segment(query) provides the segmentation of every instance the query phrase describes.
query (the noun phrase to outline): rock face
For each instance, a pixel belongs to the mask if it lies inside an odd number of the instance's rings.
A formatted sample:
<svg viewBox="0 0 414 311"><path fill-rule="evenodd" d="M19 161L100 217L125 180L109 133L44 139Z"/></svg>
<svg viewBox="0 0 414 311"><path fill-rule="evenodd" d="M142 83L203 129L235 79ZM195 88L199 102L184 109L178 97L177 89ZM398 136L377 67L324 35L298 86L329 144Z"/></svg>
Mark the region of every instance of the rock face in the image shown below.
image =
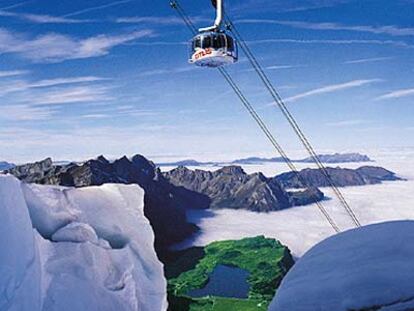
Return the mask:
<svg viewBox="0 0 414 311"><path fill-rule="evenodd" d="M336 186L340 187L353 186L358 186L372 184L377 184L383 181L391 181L402 180L392 172L380 167L365 166L355 170L351 169L335 168L326 168L329 174ZM329 187L329 182L320 169L305 169L298 172L305 184L302 183L295 173L291 172L286 173L276 176L275 180L285 187L288 188L317 187Z"/></svg>
<svg viewBox="0 0 414 311"><path fill-rule="evenodd" d="M207 208L210 200L204 195L182 188L176 187L167 181L153 163L142 156L136 155L130 160L124 157L111 163L102 156L79 165L73 164L62 166L54 166L50 158L43 161L16 167L7 172L28 183L33 183L80 187L101 185L106 183L139 184L145 191L145 213L154 229L156 236L156 246L159 251L190 236L198 230L196 226L187 222L185 208Z"/></svg>
<svg viewBox="0 0 414 311"><path fill-rule="evenodd" d="M224 208L245 209L261 212L271 211L284 209L292 206L312 203L316 200L321 200L324 196L319 190L313 189L302 192L291 193L284 190L277 180L266 178L262 173L258 173L247 175L240 166L228 166L213 172L200 170L190 170L184 167L179 167L171 171L164 173L165 178L176 186L180 187L203 194L210 198L211 202L210 207L214 209Z"/></svg>
<svg viewBox="0 0 414 311"><path fill-rule="evenodd" d="M0 310L21 311L68 311L75 310L108 311L118 310L129 311L162 311L167 309L166 281L163 275L163 267L157 257L153 246L154 235L149 222L144 215L144 191L136 185L108 185L78 189L24 184L12 176L0 175L0 215L2 222L0 229L0 246L2 250L0 257Z"/></svg>
<svg viewBox="0 0 414 311"><path fill-rule="evenodd" d="M337 153L333 154L326 154L318 155L319 159L324 163L342 163L361 162L372 162L372 161L367 155L363 155L358 153ZM311 157L300 160L295 161L297 162L310 163L314 163L314 161Z"/></svg>
<svg viewBox="0 0 414 311"><path fill-rule="evenodd" d="M295 310L306 311L325 310L346 311L350 310L361 311L407 311L414 310L414 264L411 259L414 255L414 246L411 242L414 238L414 221L396 221L371 225L347 231L329 238L316 245L301 258L296 263L283 280L268 311L288 311Z"/></svg>

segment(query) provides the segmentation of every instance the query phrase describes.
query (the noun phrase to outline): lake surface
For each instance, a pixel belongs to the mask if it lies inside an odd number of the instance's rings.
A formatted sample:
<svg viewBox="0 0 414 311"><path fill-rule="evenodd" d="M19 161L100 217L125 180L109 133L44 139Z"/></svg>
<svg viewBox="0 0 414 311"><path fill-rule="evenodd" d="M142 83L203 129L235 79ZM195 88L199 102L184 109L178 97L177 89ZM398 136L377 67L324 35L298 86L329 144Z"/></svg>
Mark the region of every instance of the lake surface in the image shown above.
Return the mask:
<svg viewBox="0 0 414 311"><path fill-rule="evenodd" d="M209 281L204 288L190 291L188 295L195 298L209 296L207 295L223 297L240 298L247 298L250 286L247 281L247 279L249 276L249 272L240 268L235 267L231 267L223 265L218 265L210 275Z"/></svg>

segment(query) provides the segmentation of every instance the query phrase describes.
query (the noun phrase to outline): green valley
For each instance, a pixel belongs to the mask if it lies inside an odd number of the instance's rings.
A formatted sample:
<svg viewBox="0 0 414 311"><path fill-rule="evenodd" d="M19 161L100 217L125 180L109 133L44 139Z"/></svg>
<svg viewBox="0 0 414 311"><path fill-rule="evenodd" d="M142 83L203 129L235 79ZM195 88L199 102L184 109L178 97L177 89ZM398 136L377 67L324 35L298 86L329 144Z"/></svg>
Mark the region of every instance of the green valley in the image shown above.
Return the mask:
<svg viewBox="0 0 414 311"><path fill-rule="evenodd" d="M259 236L252 238L214 242L204 247L192 248L179 252L174 261L166 266L166 273L168 280L168 287L170 307L170 311L202 311L211 310L218 311L222 310L253 311L266 310L282 279L293 264L293 259L288 248L276 240ZM223 297L218 293L213 295L207 294L203 297L191 297L190 293L195 290L205 288L215 270L221 266L237 268L248 273L247 281L248 285L248 292L245 298ZM227 281L233 281L227 277Z"/></svg>

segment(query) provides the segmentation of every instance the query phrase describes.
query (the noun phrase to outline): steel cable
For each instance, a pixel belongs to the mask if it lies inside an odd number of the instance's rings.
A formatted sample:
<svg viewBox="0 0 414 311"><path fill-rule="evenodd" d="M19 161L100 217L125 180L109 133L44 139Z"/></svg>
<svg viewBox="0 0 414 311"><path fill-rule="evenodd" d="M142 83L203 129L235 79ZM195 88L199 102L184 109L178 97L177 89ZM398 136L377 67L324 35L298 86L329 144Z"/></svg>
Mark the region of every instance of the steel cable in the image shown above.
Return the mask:
<svg viewBox="0 0 414 311"><path fill-rule="evenodd" d="M289 158L284 150L270 131L262 119L253 107L240 89L234 81L226 69L219 67L218 70L233 90L238 97L245 108L249 113L276 150L278 152L290 169L296 176L301 184L304 185L306 184L295 165ZM187 26L194 35L198 32L196 28L178 2L179 1L171 1L170 4L172 8L176 10ZM340 232L339 228L329 214L322 204L318 200L315 196L311 196L312 199L335 232Z"/></svg>

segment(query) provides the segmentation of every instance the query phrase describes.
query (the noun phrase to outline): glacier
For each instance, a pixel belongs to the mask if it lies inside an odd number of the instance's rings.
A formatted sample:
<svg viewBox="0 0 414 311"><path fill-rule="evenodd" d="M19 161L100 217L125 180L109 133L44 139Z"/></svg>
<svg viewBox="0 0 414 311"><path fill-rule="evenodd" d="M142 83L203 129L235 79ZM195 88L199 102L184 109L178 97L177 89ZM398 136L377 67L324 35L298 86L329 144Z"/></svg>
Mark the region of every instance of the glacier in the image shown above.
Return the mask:
<svg viewBox="0 0 414 311"><path fill-rule="evenodd" d="M138 185L123 185L107 184L102 186L79 189L25 184L10 175L0 175L0 217L2 221L0 228L0 297L0 310L21 311L138 311L155 311L167 309L166 281L163 274L163 267L154 250L154 235L148 220L144 215L144 192Z"/></svg>
<svg viewBox="0 0 414 311"><path fill-rule="evenodd" d="M339 311L356 310L401 311L414 310L414 264L412 260L414 256L414 221L394 221L371 225L347 231L331 237L316 245L309 251L296 263L283 280L268 311Z"/></svg>

